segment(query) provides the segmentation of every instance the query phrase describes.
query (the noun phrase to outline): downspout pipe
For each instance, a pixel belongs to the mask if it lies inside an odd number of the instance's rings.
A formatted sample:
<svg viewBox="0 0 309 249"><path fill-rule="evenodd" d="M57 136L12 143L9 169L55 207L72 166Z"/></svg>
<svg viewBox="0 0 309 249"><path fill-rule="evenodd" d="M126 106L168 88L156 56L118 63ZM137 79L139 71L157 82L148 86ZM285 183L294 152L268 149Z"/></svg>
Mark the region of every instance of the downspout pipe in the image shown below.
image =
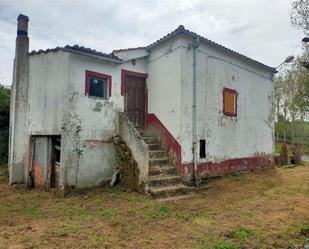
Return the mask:
<svg viewBox="0 0 309 249"><path fill-rule="evenodd" d="M197 89L196 84L197 84L196 80L197 68L197 50L199 46L199 38L198 36L193 45L193 86L192 115L192 143L193 163L193 168L195 184L197 187L199 183L198 177L197 164L197 123L196 116L197 110L196 112L197 106L196 107L197 99Z"/></svg>

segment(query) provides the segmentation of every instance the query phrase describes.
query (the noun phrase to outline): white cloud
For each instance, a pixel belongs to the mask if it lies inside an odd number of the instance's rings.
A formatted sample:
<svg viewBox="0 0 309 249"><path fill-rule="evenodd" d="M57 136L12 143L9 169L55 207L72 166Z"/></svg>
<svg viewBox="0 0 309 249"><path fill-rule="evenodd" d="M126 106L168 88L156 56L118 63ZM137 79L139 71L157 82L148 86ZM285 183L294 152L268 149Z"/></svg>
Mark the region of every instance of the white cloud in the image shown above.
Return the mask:
<svg viewBox="0 0 309 249"><path fill-rule="evenodd" d="M301 32L292 28L289 22L289 16L290 0L206 0L150 0L146 1L138 0L101 0L90 0L86 1L78 0L55 0L51 1L43 0L0 0L0 82L7 85L11 84L13 56L14 56L17 14L22 13L28 15L30 19L29 25L30 49L44 49L59 46L78 44L105 52L109 52L114 49L147 45L175 29L179 24L214 41L262 62L273 66L278 65L287 55L297 53L300 49Z"/></svg>

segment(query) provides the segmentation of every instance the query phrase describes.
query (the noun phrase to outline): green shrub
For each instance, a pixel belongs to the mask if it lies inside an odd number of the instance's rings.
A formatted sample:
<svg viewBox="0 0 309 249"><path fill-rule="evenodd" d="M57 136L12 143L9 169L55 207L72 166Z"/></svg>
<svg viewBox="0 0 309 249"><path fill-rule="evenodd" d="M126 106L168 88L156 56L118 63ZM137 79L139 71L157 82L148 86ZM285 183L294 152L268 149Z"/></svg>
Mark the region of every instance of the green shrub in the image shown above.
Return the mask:
<svg viewBox="0 0 309 249"><path fill-rule="evenodd" d="M0 177L8 177L9 173L8 174L8 169L7 165L1 165L0 163Z"/></svg>

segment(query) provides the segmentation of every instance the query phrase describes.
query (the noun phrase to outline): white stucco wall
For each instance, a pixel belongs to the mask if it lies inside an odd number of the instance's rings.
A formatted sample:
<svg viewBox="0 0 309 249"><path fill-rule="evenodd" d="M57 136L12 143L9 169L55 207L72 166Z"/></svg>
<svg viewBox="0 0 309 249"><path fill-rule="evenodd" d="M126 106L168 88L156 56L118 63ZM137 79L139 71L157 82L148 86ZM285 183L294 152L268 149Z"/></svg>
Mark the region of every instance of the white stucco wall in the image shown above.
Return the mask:
<svg viewBox="0 0 309 249"><path fill-rule="evenodd" d="M134 49L126 49L115 51L113 53L114 55L123 60L123 62L125 62L129 61L133 59L135 60L146 57L150 54L149 53L145 48L136 48Z"/></svg>
<svg viewBox="0 0 309 249"><path fill-rule="evenodd" d="M218 162L230 159L239 158L252 157L264 153L269 154L273 153L273 134L272 134L274 122L273 111L273 90L274 86L271 80L271 73L256 66L252 66L242 60L200 43L197 53L197 131L198 139L206 139L206 159L199 159L199 163L209 161ZM181 133L182 159L183 163L188 163L192 162L192 80L192 61L193 53L192 49L183 50L182 61L182 77L181 84L182 88L181 95L182 102L181 113ZM230 117L223 114L223 87L235 89L238 93L237 104L237 117Z"/></svg>
<svg viewBox="0 0 309 249"><path fill-rule="evenodd" d="M147 81L148 89L148 109L149 113L154 113L178 142L181 140L181 107L181 61L182 51L186 43L184 39L177 39L152 50L148 59L148 77Z"/></svg>
<svg viewBox="0 0 309 249"><path fill-rule="evenodd" d="M30 60L29 85L28 116L29 135L61 135L61 126L63 117L67 110L68 79L69 77L68 70L69 72L69 58L68 53L59 51L60 52L51 52L46 54L42 53L43 54L29 56Z"/></svg>
<svg viewBox="0 0 309 249"><path fill-rule="evenodd" d="M123 112L124 108L124 99L121 95L121 69L129 70L146 73L146 64L144 59L137 59L134 65L129 61L120 65L112 63L81 56L70 54L69 71L69 88L68 95L70 99L69 108L70 111L66 115L76 114L80 121L81 129L80 136L83 152L79 159L78 180L78 187L84 187L99 183L105 180L111 179L115 166L114 146L109 140L118 133L118 112ZM85 71L88 70L112 76L112 96L106 100L85 96ZM66 164L67 176L67 185L74 185L76 172L76 160L73 155L68 155ZM65 150L72 151L72 148Z"/></svg>

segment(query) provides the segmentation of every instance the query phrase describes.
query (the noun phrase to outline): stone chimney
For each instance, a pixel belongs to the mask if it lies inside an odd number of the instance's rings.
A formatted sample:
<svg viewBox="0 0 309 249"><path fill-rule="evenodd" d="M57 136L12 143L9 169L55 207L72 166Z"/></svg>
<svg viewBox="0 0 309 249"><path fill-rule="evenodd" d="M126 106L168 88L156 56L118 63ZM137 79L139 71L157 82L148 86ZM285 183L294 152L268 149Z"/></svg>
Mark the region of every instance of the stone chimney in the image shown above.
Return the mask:
<svg viewBox="0 0 309 249"><path fill-rule="evenodd" d="M20 14L17 19L18 22L17 27L16 47L15 54L15 63L16 65L14 66L17 74L20 73L20 70L24 71L26 69L25 66L26 66L28 70L28 65L25 65L25 63L28 64L29 41L28 32L28 23L29 19L27 16Z"/></svg>
<svg viewBox="0 0 309 249"><path fill-rule="evenodd" d="M29 18L27 16L20 14L17 19L18 20L17 31L17 36L28 36L28 24Z"/></svg>
<svg viewBox="0 0 309 249"><path fill-rule="evenodd" d="M27 155L29 140L27 128L27 115L28 95L29 73L29 56L28 54L29 50L28 23L29 19L27 16L20 14L17 19L18 22L17 27L17 32L14 63L13 74L13 79L11 91L10 121L10 133L9 158L10 184L19 183L25 183L26 179Z"/></svg>

